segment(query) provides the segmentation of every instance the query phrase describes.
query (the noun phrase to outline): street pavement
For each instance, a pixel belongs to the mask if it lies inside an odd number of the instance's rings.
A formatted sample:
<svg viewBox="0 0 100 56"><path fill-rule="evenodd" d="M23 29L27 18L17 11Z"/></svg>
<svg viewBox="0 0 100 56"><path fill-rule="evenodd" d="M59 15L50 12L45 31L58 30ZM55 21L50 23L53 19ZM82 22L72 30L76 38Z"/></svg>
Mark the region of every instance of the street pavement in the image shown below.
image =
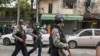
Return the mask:
<svg viewBox="0 0 100 56"><path fill-rule="evenodd" d="M71 48L72 56L96 56L96 52L95 48L82 48L84 47L80 48L72 49ZM13 45L8 46L2 45L1 39L0 41L0 56L11 56L11 55L14 50L15 46ZM42 56L49 56L49 54L47 54L48 48L48 46L43 46L42 49ZM35 52L30 55L32 56L37 56L38 52L38 50L35 51ZM27 46L28 52L31 48L32 50L32 46ZM17 56L23 56L21 52L22 51L20 51Z"/></svg>

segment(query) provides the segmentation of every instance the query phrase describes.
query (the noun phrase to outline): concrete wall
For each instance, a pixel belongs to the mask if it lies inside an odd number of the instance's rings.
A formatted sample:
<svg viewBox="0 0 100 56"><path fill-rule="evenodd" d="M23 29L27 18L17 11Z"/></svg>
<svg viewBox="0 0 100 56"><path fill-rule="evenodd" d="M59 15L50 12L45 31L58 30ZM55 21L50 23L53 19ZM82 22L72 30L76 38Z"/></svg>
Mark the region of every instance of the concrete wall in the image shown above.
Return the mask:
<svg viewBox="0 0 100 56"><path fill-rule="evenodd" d="M48 6L49 0L41 0L40 5L40 12L43 13L48 13Z"/></svg>
<svg viewBox="0 0 100 56"><path fill-rule="evenodd" d="M94 14L95 13L99 13L100 15L100 0L95 0L95 4L92 10Z"/></svg>
<svg viewBox="0 0 100 56"><path fill-rule="evenodd" d="M76 4L76 8L74 8L74 14L84 15L83 14L85 13L85 9L84 2L86 0L77 0Z"/></svg>

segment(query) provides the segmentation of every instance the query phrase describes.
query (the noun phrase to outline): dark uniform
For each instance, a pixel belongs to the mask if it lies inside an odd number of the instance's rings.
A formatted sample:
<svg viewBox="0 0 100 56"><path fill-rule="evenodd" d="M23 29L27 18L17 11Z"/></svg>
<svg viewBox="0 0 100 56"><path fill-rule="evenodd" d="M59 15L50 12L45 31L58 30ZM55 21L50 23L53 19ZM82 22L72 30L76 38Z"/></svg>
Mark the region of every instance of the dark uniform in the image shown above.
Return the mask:
<svg viewBox="0 0 100 56"><path fill-rule="evenodd" d="M28 56L27 51L27 50L25 42L26 36L25 32L22 27L20 23L19 26L20 27L15 28L13 34L12 35L15 39L15 49L12 55L13 56L17 56L18 53L21 49L23 56ZM24 21L19 22L22 23Z"/></svg>
<svg viewBox="0 0 100 56"><path fill-rule="evenodd" d="M36 50L38 48L39 48L38 51L38 56L41 56L42 46L41 39L41 35L39 31L39 27L38 29L36 24L33 31L33 34L37 36L36 38L34 35L34 40L33 38L34 44L33 49L28 52L28 55L30 56L30 54Z"/></svg>

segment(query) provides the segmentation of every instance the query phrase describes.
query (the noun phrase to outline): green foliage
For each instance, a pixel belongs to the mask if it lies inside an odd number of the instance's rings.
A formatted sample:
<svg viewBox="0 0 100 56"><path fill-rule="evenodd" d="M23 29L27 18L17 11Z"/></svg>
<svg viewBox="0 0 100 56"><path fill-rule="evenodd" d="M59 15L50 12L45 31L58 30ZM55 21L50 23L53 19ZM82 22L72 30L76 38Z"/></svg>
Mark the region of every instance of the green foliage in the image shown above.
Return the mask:
<svg viewBox="0 0 100 56"><path fill-rule="evenodd" d="M0 8L0 12L7 10L5 9L7 8L1 7Z"/></svg>
<svg viewBox="0 0 100 56"><path fill-rule="evenodd" d="M30 6L28 2L26 1L28 0L21 0L21 1L20 5L21 3L20 7L23 11L24 10L30 9Z"/></svg>
<svg viewBox="0 0 100 56"><path fill-rule="evenodd" d="M26 10L30 9L30 5L27 1L29 0L19 0L20 2L20 6L21 10ZM2 4L7 5L5 4L9 4L14 1L18 1L16 0L0 0L0 6ZM17 2L15 8L17 8L17 4L18 4Z"/></svg>
<svg viewBox="0 0 100 56"><path fill-rule="evenodd" d="M30 9L30 5L27 1L29 0L20 0L20 9L25 11ZM18 2L15 7L17 8L17 6Z"/></svg>

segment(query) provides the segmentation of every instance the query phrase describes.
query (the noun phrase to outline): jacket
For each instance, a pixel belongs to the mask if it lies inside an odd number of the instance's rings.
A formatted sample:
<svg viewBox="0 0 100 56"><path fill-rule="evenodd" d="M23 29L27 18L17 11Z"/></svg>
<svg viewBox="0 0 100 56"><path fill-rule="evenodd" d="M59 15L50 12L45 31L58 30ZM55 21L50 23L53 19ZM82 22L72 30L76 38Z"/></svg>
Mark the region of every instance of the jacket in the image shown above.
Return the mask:
<svg viewBox="0 0 100 56"><path fill-rule="evenodd" d="M24 42L26 38L26 34L24 30L24 29L21 28L21 27L18 27L14 28L14 33L13 31L12 35L18 43L19 41L20 38L24 40Z"/></svg>
<svg viewBox="0 0 100 56"><path fill-rule="evenodd" d="M67 55L67 50L66 49L68 45L65 37L62 31L59 26L55 26L52 30L51 34L52 40L51 44L53 45L51 49L54 50L52 49L57 49L58 51L59 56L67 56L68 54Z"/></svg>

